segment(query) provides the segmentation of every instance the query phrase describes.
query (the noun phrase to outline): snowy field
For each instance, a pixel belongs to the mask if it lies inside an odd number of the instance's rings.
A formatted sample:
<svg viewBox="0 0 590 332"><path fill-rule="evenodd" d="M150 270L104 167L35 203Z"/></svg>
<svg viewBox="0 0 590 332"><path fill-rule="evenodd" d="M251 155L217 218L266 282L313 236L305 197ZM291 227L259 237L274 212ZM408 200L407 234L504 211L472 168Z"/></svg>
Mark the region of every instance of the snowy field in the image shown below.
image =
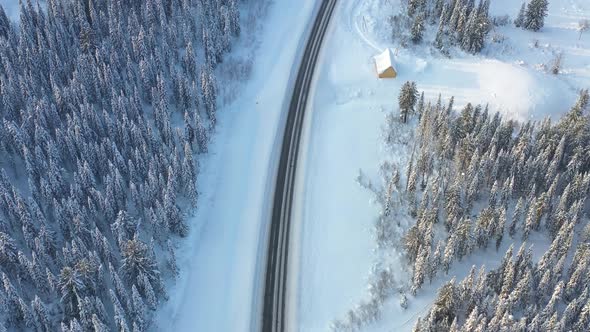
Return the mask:
<svg viewBox="0 0 590 332"><path fill-rule="evenodd" d="M297 258L291 261L291 269L299 276L292 281L292 292L297 295L292 313L300 331L326 331L335 319L345 319L347 313L367 297L367 287L372 269L384 262L399 263L394 277L401 282L408 278L407 269L402 264L398 253L386 253L378 251L371 230L379 212L370 193L355 181L360 169L373 180L378 181L378 165L385 159L406 160L409 149L402 149L392 154L384 150L381 134L386 114L397 109L398 90L405 81L415 81L428 100L435 100L440 93L445 103L453 95L458 110L468 102L489 104L491 113L497 111L514 120L541 119L549 115L555 118L567 111L576 99L579 88L590 87L590 33L580 37L576 27L581 18L590 18L590 2L583 0L550 1L549 11L544 30L536 33L517 29L511 24L496 29L489 34L506 37L503 43L487 43L481 54L474 56L455 50L450 60L432 50L427 43L405 49L392 42L388 17L400 11L398 0L340 0L325 42L316 74L315 88L311 97L304 135L301 170L298 176L294 243L299 243ZM411 298L409 308L402 311L396 294L383 305L381 321L366 327L366 331L410 331L419 315L425 315L443 279L439 278L419 291L417 298ZM473 264L491 268L498 264L509 245L504 242L498 253L491 249L453 266L444 282L456 275L459 280L466 275ZM371 58L387 47L395 49L398 77L393 80L377 80ZM521 2L509 0L492 0L491 14L516 16ZM545 68L558 52L563 54L563 69L560 75L550 75ZM535 259L547 248L548 242L542 235L537 235L529 241L535 243ZM425 40L432 40L433 28L429 26Z"/></svg>
<svg viewBox="0 0 590 332"><path fill-rule="evenodd" d="M284 122L285 109L283 102L289 98L291 81L300 57L300 49L306 39L308 24L316 7L315 0L286 0L271 4L262 22L262 28L255 38L242 40L235 46L235 50L252 50L252 44L257 44L251 77L240 84L231 84L234 92L225 91L225 100L231 100L218 113L218 127L207 155L200 161L201 167L199 178L200 205L195 216L189 220L191 232L178 252L178 264L181 270L178 280L170 289L170 299L158 313L155 329L174 331L249 331L258 330L264 277L267 230L275 165L281 128ZM245 56L239 52L228 56L239 58Z"/></svg>

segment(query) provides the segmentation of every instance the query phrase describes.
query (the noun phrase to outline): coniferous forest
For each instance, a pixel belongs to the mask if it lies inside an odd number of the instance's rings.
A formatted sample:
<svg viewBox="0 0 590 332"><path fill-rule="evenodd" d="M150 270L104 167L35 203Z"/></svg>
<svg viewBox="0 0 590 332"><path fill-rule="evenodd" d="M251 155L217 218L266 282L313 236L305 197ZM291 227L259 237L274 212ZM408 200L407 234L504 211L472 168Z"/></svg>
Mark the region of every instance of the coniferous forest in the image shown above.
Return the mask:
<svg viewBox="0 0 590 332"><path fill-rule="evenodd" d="M194 156L207 150L208 138L216 123L216 82L214 70L240 33L240 21L237 0L48 0L44 9L31 0L21 0L19 23L11 22L0 6L0 186L0 330L79 331L145 331L150 325L151 312L167 297L164 281L177 275L173 240L187 235L186 210L197 205L196 174L199 170Z"/></svg>
<svg viewBox="0 0 590 332"><path fill-rule="evenodd" d="M497 114L489 115L486 107L467 104L456 116L452 109L452 100L445 108L439 101L434 105L427 104L418 108L419 125L416 130L418 142L409 163L406 187L411 214L416 217L416 223L403 238L407 258L413 265L412 293L416 293L424 283L439 274L447 273L453 263L479 250L487 248L498 250L502 242L524 241L516 253L510 246L499 267L487 272L483 268L476 274L474 267L467 278L459 282L452 280L441 288L434 304L427 315L414 329L421 331L585 331L590 325L590 280L588 276L590 225L585 213L590 187L590 138L589 95L587 90L582 90L577 102L566 115L554 123L547 119L539 123L529 122L521 124L504 120ZM534 231L549 237L551 244L536 263L532 258L532 248L526 244Z"/></svg>
<svg viewBox="0 0 590 332"><path fill-rule="evenodd" d="M490 114L487 105L468 104L457 110L452 96L446 103L440 97L431 103L418 90L415 82L405 82L399 94L399 115L388 114L383 134L385 147L393 153L392 161L385 161L380 168L381 184L373 183L362 171L357 179L360 185L373 193L380 212L373 229L377 248L385 254L400 252L401 262L409 268L404 272L386 260L376 263L368 284L369 297L331 326L333 330L356 330L391 313L383 311L385 302L397 293L402 311L414 305L408 295L420 296L424 286L443 282L432 302L419 313L413 331L587 331L590 326L590 223L586 213L590 189L590 96L587 90L581 90L577 101L565 115L555 121L548 118L542 121L521 123L505 119L498 113ZM473 266L465 278L459 281L454 277L470 257L482 257L482 261L491 263L491 270L484 265Z"/></svg>
<svg viewBox="0 0 590 332"><path fill-rule="evenodd" d="M402 193L407 212L416 222L400 237L405 258L412 266L409 292L416 295L424 285L439 277L449 281L440 288L433 304L414 327L414 331L586 331L590 326L590 285L589 272L590 224L586 215L590 185L590 114L590 97L587 90L582 90L576 103L563 117L554 122L549 119L538 122L519 123L504 119L497 113L489 115L487 106L469 104L457 111L453 110L453 97L445 106L440 98L436 103L425 102L423 95L418 99L414 85L407 84L400 95L400 105L407 103L406 96L414 94L411 114L416 124L413 135L417 139L403 173L394 169L386 177L389 181L382 200L384 212L377 226L383 247L387 245L395 215L387 213L392 191ZM504 241L511 244L499 266L491 269L473 267L465 279L458 281L447 276L451 267L468 256L491 250L497 252ZM547 238L550 245L539 253L539 259L533 260L533 247L529 242L534 233ZM394 135L394 122L391 118L385 134ZM514 242L523 244L515 248Z"/></svg>

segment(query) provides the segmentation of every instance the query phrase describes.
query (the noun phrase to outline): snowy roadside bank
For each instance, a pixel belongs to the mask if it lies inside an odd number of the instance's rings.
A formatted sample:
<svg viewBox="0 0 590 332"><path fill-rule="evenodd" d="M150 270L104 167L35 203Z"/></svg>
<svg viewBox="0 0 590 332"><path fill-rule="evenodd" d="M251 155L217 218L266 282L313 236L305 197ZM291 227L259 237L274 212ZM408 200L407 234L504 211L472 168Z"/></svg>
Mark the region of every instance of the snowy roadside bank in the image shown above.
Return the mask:
<svg viewBox="0 0 590 332"><path fill-rule="evenodd" d="M244 331L257 330L263 279L268 215L274 180L275 156L284 121L284 101L290 97L291 77L298 67L300 53L308 28L308 24L317 6L316 2L309 0L302 1L288 0L272 3L260 34L257 39L261 41L254 60L252 77L245 84L234 101L220 110L217 131L209 148L209 154L201 160L201 171L199 175L199 189L201 202L195 216L189 220L191 232L178 253L178 263L182 273L170 292L171 301L158 312L157 325L179 331Z"/></svg>

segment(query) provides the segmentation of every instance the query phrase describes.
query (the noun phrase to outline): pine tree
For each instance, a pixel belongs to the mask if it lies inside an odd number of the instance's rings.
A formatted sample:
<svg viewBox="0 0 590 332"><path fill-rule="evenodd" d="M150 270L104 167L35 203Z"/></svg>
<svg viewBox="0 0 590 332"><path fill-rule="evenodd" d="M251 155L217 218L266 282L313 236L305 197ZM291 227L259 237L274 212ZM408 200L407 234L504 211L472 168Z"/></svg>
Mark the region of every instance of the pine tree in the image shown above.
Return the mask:
<svg viewBox="0 0 590 332"><path fill-rule="evenodd" d="M415 262L414 267L414 274L413 281L411 289L412 295L416 295L417 291L422 285L424 281L428 262L429 250L425 249L421 249L419 254Z"/></svg>
<svg viewBox="0 0 590 332"><path fill-rule="evenodd" d="M444 31L444 26L441 21L441 23L439 25L436 36L435 37L434 44L433 42L434 47L440 51L444 50L444 43L443 39Z"/></svg>
<svg viewBox="0 0 590 332"><path fill-rule="evenodd" d="M128 326L126 317L125 312L119 300L112 289L109 292L110 298L113 305L115 326L117 327L117 330L126 332L130 330Z"/></svg>
<svg viewBox="0 0 590 332"><path fill-rule="evenodd" d="M420 97L418 101L417 108L418 119L420 120L424 112L425 106L424 92L421 92Z"/></svg>
<svg viewBox="0 0 590 332"><path fill-rule="evenodd" d="M536 198L533 198L533 200L530 205L528 213L525 221L523 234L522 238L526 241L527 240L530 233L530 231L534 229L534 226L537 222L537 212L536 207L537 203Z"/></svg>
<svg viewBox="0 0 590 332"><path fill-rule="evenodd" d="M211 122L212 127L214 127L216 122L216 113L217 107L216 105L217 91L215 79L211 70L208 66L204 66L201 71L201 86L203 93L203 98L205 102L205 109L209 118Z"/></svg>
<svg viewBox="0 0 590 332"><path fill-rule="evenodd" d="M561 300L563 293L564 287L564 283L562 279L556 286L548 303L545 307L540 314L542 318L546 319L550 319L550 318L555 312L557 308L557 306Z"/></svg>
<svg viewBox="0 0 590 332"><path fill-rule="evenodd" d="M407 12L409 17L414 17L415 14L421 15L425 14L426 6L426 0L410 0L408 1L408 5Z"/></svg>
<svg viewBox="0 0 590 332"><path fill-rule="evenodd" d="M17 251L16 247L15 242L7 233L0 232L0 264L3 266L8 267L12 264L16 262Z"/></svg>
<svg viewBox="0 0 590 332"><path fill-rule="evenodd" d="M418 92L416 87L416 83L411 81L407 81L401 88L399 98L398 97L401 118L403 123L406 123L407 121L408 114L413 111L417 101L418 96Z"/></svg>
<svg viewBox="0 0 590 332"><path fill-rule="evenodd" d="M137 326L138 331L144 331L146 327L146 312L145 305L135 285L132 285L132 295L133 311L134 313L133 318L134 322L134 326Z"/></svg>
<svg viewBox="0 0 590 332"><path fill-rule="evenodd" d="M575 321L575 319L581 310L580 301L577 300L579 299L574 299L568 304L563 312L563 314L560 323L564 330L572 329L573 328L573 324Z"/></svg>
<svg viewBox="0 0 590 332"><path fill-rule="evenodd" d="M449 26L451 30L452 31L456 31L459 18L461 13L462 7L462 1L460 0L454 0L456 1L452 2L453 4L451 12L452 13L449 22Z"/></svg>
<svg viewBox="0 0 590 332"><path fill-rule="evenodd" d="M465 331L475 331L475 329L478 323L479 319L478 320L479 314L479 310L477 306L471 311L463 327L464 332Z"/></svg>
<svg viewBox="0 0 590 332"><path fill-rule="evenodd" d="M45 306L36 294L35 297L31 304L32 310L33 315L34 319L37 323L36 325L41 329L45 331L50 331L52 325Z"/></svg>
<svg viewBox="0 0 590 332"><path fill-rule="evenodd" d="M575 324L574 325L574 330L577 331L581 331L585 329L589 326L590 326L590 300L587 300L586 304L583 307Z"/></svg>
<svg viewBox="0 0 590 332"><path fill-rule="evenodd" d="M514 22L515 26L517 27L521 27L524 25L525 21L526 2L523 2L518 13L517 17Z"/></svg>
<svg viewBox="0 0 590 332"><path fill-rule="evenodd" d="M176 262L176 258L174 248L171 241L169 239L167 242L168 259L167 264L170 270L174 276L177 276L179 272L178 273L178 268Z"/></svg>
<svg viewBox="0 0 590 332"><path fill-rule="evenodd" d="M205 127L202 122L201 118L197 113L195 117L196 136L197 142L199 149L200 152L207 152L208 135Z"/></svg>
<svg viewBox="0 0 590 332"><path fill-rule="evenodd" d="M93 314L91 320L92 318L92 323L94 331L95 332L108 332L109 330L107 326L100 320L96 314Z"/></svg>
<svg viewBox="0 0 590 332"><path fill-rule="evenodd" d="M428 265L428 274L429 282L432 283L432 281L436 275L439 269L442 262L443 248L441 241L439 241Z"/></svg>
<svg viewBox="0 0 590 332"><path fill-rule="evenodd" d="M523 308L529 303L531 295L533 291L533 282L531 273L528 271L521 279L517 280L517 284L513 291L509 295L509 300L512 304L514 306L521 308Z"/></svg>
<svg viewBox="0 0 590 332"><path fill-rule="evenodd" d="M423 38L423 34L425 29L425 16L422 14L418 14L415 19L411 29L411 39L413 43L417 44L421 42Z"/></svg>
<svg viewBox="0 0 590 332"><path fill-rule="evenodd" d="M0 37L7 38L8 35L11 28L11 24L4 10L3 6L0 6Z"/></svg>
<svg viewBox="0 0 590 332"><path fill-rule="evenodd" d="M487 18L487 13L480 13L474 9L470 14L468 20L466 24L466 31L463 35L461 42L461 48L466 51L474 54L480 52L484 45L484 41L486 36L488 32L488 28L489 22Z"/></svg>
<svg viewBox="0 0 590 332"><path fill-rule="evenodd" d="M60 289L61 295L61 303L65 306L67 315L73 316L77 310L80 299L79 294L83 291L84 287L81 276L77 270L70 267L64 267L61 271L58 284Z"/></svg>
<svg viewBox="0 0 590 332"><path fill-rule="evenodd" d="M141 276L140 284L143 289L143 291L145 295L145 300L147 305L151 310L155 310L157 306L158 302L155 293L149 280L145 274Z"/></svg>
<svg viewBox="0 0 590 332"><path fill-rule="evenodd" d="M496 250L497 252L499 248L503 238L505 223L506 225L506 209L502 207L498 213L497 211L497 225L494 229L494 234L496 242Z"/></svg>
<svg viewBox="0 0 590 332"><path fill-rule="evenodd" d="M539 31L544 25L544 20L547 15L548 7L548 0L531 0L527 7L525 20L524 21L524 27L529 30L535 31Z"/></svg>
<svg viewBox="0 0 590 332"><path fill-rule="evenodd" d="M459 42L463 40L466 30L471 27L467 27L467 21L469 17L469 12L467 6L462 6L455 30L456 34L456 38Z"/></svg>
<svg viewBox="0 0 590 332"><path fill-rule="evenodd" d="M513 215L511 223L509 229L509 236L514 237L516 230L518 226L521 222L524 214L524 202L522 198L522 197L518 199Z"/></svg>
<svg viewBox="0 0 590 332"><path fill-rule="evenodd" d="M131 240L127 240L124 244L122 250L122 255L123 257L121 269L126 280L130 283L135 283L140 275L145 275L149 278L159 278L159 272L155 263L148 255L148 247L136 237Z"/></svg>
<svg viewBox="0 0 590 332"><path fill-rule="evenodd" d="M443 270L447 273L448 273L450 266L453 261L455 256L456 246L456 240L454 234L451 234L445 247L444 254L442 260Z"/></svg>
<svg viewBox="0 0 590 332"><path fill-rule="evenodd" d="M70 322L69 331L72 332L82 332L83 330L83 329L79 322L76 318L73 318Z"/></svg>

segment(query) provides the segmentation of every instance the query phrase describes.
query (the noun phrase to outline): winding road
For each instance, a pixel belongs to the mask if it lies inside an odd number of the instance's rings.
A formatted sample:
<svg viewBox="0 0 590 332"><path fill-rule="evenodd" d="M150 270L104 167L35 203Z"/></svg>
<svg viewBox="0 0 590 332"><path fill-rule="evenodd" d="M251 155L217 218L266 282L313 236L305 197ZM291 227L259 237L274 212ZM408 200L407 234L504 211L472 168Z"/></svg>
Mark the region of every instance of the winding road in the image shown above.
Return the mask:
<svg viewBox="0 0 590 332"><path fill-rule="evenodd" d="M275 188L267 256L262 323L262 331L267 332L285 331L287 292L289 238L294 186L302 127L310 87L319 52L337 0L323 0L314 23L304 52L295 83L293 93L289 107L281 151Z"/></svg>

